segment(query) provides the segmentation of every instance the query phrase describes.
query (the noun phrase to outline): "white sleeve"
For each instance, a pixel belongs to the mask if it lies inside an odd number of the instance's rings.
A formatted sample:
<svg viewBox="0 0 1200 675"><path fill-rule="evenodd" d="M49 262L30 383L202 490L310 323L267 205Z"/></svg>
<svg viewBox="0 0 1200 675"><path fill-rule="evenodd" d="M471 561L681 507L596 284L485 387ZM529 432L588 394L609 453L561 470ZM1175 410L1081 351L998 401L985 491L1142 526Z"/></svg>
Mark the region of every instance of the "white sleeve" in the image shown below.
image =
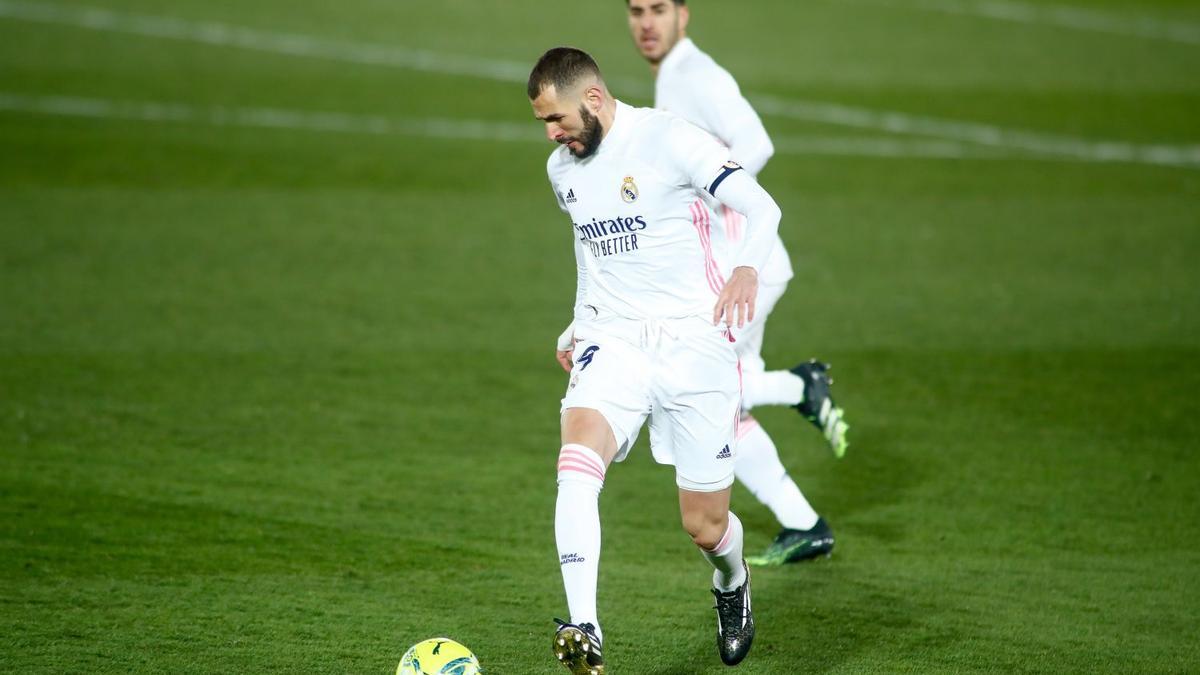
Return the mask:
<svg viewBox="0 0 1200 675"><path fill-rule="evenodd" d="M579 316L585 304L587 295L588 277L584 254L583 245L579 238L575 236L574 241L574 247L577 270L577 285L575 302L574 307L574 316Z"/></svg>
<svg viewBox="0 0 1200 675"><path fill-rule="evenodd" d="M574 236L574 250L577 269L577 285L573 313L573 319L557 339L556 348L561 351L570 350L574 344L575 317L579 315L585 303L588 279L582 244L578 238Z"/></svg>
<svg viewBox="0 0 1200 675"><path fill-rule="evenodd" d="M556 188L554 191L555 197L558 207L565 213L569 213L561 195Z"/></svg>
<svg viewBox="0 0 1200 675"><path fill-rule="evenodd" d="M661 159L665 161L677 184L690 186L699 191L705 191L717 176L721 168L730 158L729 150L712 135L682 118L675 117L670 120Z"/></svg>
<svg viewBox="0 0 1200 675"><path fill-rule="evenodd" d="M559 351L570 351L574 345L574 339L575 321L573 320L559 336L556 343L556 349Z"/></svg>
<svg viewBox="0 0 1200 675"><path fill-rule="evenodd" d="M564 198L559 189L554 177L555 154L552 154L547 162L547 173L552 191L553 191L557 205L565 213L569 213L565 203Z"/></svg>
<svg viewBox="0 0 1200 675"><path fill-rule="evenodd" d="M781 210L771 196L759 185L755 179L735 163L730 162L721 167L721 171L710 184L708 190L717 200L743 215L747 222L746 232L742 246L735 253L732 262L732 267L750 266L761 274L777 238L778 227L781 219Z"/></svg>
<svg viewBox="0 0 1200 675"><path fill-rule="evenodd" d="M742 94L733 78L723 72L724 77L715 77L707 91L705 103L697 107L704 119L704 126L729 148L731 157L753 176L757 176L774 153L774 147L759 116Z"/></svg>

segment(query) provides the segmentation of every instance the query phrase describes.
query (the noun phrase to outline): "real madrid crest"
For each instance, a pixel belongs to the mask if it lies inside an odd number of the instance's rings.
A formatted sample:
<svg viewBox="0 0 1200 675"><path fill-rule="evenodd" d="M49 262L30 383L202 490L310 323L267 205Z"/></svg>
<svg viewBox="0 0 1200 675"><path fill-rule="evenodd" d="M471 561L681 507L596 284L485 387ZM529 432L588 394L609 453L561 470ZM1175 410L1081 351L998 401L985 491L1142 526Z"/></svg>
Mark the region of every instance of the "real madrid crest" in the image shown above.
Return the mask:
<svg viewBox="0 0 1200 675"><path fill-rule="evenodd" d="M622 199L627 203L631 203L637 200L640 194L632 176L626 176L621 185L620 191Z"/></svg>

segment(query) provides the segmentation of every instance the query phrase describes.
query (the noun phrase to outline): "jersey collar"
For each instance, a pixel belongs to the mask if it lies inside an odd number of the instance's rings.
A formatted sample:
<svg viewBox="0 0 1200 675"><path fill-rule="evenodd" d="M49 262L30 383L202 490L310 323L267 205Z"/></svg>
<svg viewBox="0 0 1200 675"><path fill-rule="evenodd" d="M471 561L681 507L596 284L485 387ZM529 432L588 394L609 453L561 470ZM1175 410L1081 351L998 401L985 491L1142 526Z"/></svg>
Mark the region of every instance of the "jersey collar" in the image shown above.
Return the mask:
<svg viewBox="0 0 1200 675"><path fill-rule="evenodd" d="M632 123L632 118L635 113L635 108L617 99L615 100L616 108L612 125L602 142L596 154L604 152L607 147L611 147L619 143L621 138L625 135L627 129Z"/></svg>
<svg viewBox="0 0 1200 675"><path fill-rule="evenodd" d="M659 66L658 76L661 77L664 73L677 67L689 56L699 51L698 49L690 38L685 37L675 44L670 51L662 61Z"/></svg>

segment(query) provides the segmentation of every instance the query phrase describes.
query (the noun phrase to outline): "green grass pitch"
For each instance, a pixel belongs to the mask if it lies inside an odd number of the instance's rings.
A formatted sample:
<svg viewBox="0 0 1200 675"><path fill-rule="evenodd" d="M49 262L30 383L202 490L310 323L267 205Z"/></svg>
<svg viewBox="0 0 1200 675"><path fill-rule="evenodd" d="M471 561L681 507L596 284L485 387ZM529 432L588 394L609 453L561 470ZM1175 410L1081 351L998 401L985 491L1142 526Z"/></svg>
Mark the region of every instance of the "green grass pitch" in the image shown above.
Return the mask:
<svg viewBox="0 0 1200 675"><path fill-rule="evenodd" d="M0 0L0 670L16 673L387 673L417 640L448 634L474 649L490 674L554 674L551 616L566 614L552 536L558 401L566 384L551 348L567 319L575 282L566 220L555 207L543 172L547 151L518 79L545 48L568 42L593 51L625 100L649 104L650 76L628 42L621 3L109 0L82 3ZM972 0L761 1L693 3L692 35L758 100L811 105L763 115L781 150L760 178L781 204L797 275L769 325L765 356L774 368L817 355L835 364L836 391L853 427L849 455L836 462L792 410L759 410L790 471L839 538L833 558L754 575L758 637L743 673L1050 672L1195 672L1200 670L1200 458L1200 79L1200 8L1185 1L1070 0L1076 10L1004 0L1010 18L984 17ZM600 598L611 668L620 675L719 673L706 566L679 527L672 471L652 463L644 447L610 472L601 503L605 531ZM771 515L740 487L733 494L750 549L764 547L776 530ZM877 114L859 125L811 114L813 106ZM917 134L891 134L879 113L927 123ZM986 128L1004 131L992 145L972 142ZM1101 162L1104 147L1136 156Z"/></svg>

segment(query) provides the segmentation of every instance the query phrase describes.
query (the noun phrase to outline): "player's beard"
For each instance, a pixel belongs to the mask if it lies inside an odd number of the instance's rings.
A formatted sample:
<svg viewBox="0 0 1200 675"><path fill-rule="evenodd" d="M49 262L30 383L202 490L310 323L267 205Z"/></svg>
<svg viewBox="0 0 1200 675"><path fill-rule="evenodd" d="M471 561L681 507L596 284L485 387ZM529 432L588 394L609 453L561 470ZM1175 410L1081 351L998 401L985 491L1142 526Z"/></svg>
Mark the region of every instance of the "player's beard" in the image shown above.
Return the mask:
<svg viewBox="0 0 1200 675"><path fill-rule="evenodd" d="M590 114L585 106L581 106L580 112L583 123L583 129L576 139L584 146L578 153L568 146L569 152L578 159L583 159L592 155L599 147L602 135L602 129L598 117Z"/></svg>

